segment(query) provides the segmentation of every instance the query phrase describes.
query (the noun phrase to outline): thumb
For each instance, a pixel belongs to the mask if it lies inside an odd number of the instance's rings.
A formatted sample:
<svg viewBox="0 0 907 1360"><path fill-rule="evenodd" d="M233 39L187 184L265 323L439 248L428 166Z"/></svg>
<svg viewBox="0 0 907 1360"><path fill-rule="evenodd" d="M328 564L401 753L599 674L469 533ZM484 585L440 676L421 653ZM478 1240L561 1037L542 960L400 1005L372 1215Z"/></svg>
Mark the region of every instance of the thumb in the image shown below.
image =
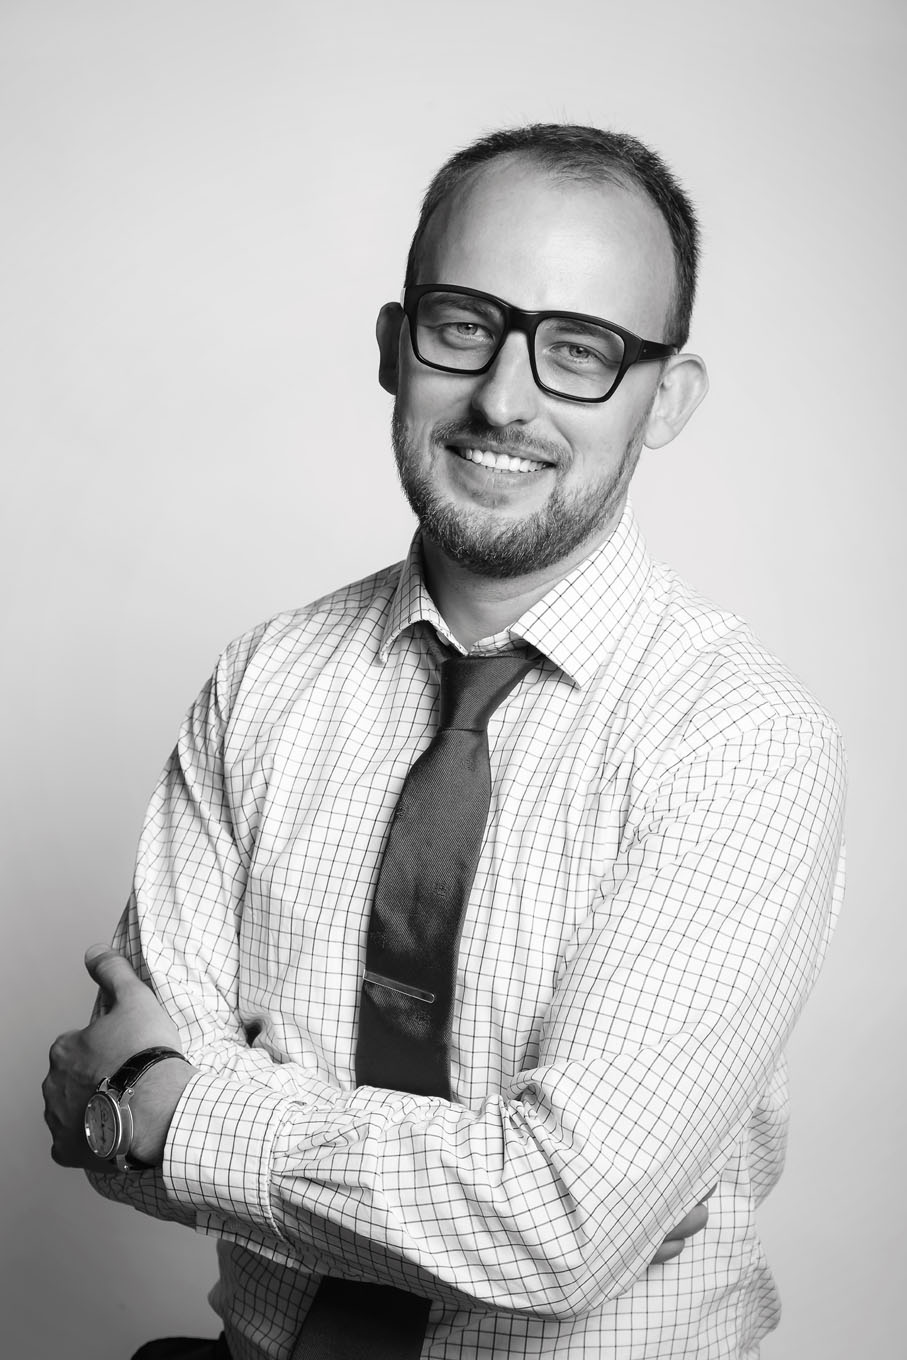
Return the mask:
<svg viewBox="0 0 907 1360"><path fill-rule="evenodd" d="M85 955L85 965L89 974L100 987L113 999L117 999L119 995L131 985L136 984L141 985L140 981L126 958L102 944L94 944L87 949Z"/></svg>

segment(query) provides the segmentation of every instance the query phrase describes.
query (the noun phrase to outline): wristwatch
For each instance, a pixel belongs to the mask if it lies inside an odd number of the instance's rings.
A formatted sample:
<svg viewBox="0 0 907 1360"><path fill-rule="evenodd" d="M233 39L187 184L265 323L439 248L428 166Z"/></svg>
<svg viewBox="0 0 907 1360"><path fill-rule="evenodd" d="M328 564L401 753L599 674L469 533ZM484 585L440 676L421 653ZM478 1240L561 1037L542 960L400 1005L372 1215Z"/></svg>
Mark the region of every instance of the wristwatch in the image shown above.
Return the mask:
<svg viewBox="0 0 907 1360"><path fill-rule="evenodd" d="M133 1118L130 1101L138 1080L153 1066L166 1059L174 1057L187 1061L177 1050L165 1047L153 1047L139 1052L126 1061L112 1076L103 1079L87 1102L84 1115L84 1129L88 1146L93 1155L103 1160L115 1161L119 1171L135 1171L147 1169L146 1165L128 1156L133 1136Z"/></svg>

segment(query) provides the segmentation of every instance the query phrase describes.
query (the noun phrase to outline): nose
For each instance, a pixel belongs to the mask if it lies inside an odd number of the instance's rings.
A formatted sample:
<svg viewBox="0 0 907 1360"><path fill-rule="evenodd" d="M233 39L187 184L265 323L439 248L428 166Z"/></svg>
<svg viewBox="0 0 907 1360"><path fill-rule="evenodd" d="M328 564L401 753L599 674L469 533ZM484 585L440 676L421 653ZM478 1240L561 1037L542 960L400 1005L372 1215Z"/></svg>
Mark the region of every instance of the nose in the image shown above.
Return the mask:
<svg viewBox="0 0 907 1360"><path fill-rule="evenodd" d="M489 371L478 379L472 397L472 405L491 425L502 426L530 421L538 412L540 393L532 376L527 337L515 331L509 334Z"/></svg>

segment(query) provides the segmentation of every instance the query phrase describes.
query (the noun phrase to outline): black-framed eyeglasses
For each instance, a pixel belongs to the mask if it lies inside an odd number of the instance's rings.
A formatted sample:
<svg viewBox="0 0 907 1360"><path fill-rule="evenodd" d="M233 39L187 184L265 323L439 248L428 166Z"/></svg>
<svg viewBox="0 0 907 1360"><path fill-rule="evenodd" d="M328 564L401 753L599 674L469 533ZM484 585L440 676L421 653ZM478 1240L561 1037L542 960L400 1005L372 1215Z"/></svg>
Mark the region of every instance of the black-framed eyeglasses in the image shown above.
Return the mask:
<svg viewBox="0 0 907 1360"><path fill-rule="evenodd" d="M403 305L415 357L424 365L447 373L482 374L490 369L509 334L517 329L526 335L533 380L542 391L568 400L591 403L606 401L613 395L628 369L636 363L665 358L678 353L678 347L644 339L603 318L578 313L554 311L526 311L492 295L464 287L422 283L405 288Z"/></svg>

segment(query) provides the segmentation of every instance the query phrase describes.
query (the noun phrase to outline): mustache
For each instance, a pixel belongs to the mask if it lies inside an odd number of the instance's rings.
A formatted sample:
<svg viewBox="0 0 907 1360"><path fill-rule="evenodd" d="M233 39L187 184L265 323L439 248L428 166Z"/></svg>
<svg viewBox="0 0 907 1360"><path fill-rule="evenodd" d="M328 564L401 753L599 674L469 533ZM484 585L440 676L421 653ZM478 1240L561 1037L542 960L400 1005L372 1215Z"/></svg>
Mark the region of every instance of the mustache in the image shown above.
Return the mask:
<svg viewBox="0 0 907 1360"><path fill-rule="evenodd" d="M520 456L531 456L560 465L567 461L567 453L560 445L533 437L517 427L493 427L485 421L473 417L460 420L440 423L432 428L432 438L435 443L448 444L456 440L471 441L499 452Z"/></svg>

